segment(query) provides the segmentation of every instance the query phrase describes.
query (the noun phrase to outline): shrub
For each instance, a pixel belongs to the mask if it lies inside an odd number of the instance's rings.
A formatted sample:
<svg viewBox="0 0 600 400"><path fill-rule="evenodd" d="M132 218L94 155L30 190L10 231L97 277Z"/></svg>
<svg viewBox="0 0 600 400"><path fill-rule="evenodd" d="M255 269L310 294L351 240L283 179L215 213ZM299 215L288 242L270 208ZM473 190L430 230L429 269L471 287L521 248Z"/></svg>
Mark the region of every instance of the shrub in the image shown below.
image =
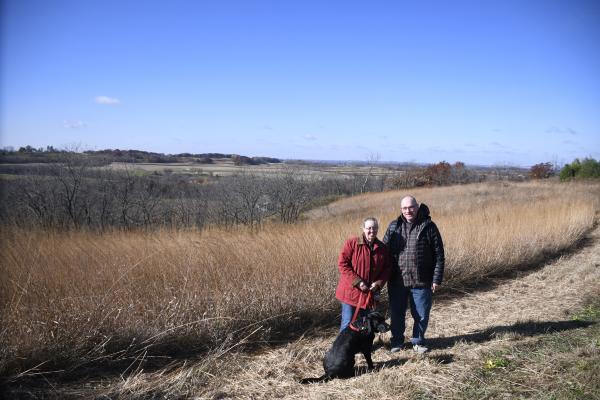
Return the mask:
<svg viewBox="0 0 600 400"><path fill-rule="evenodd" d="M560 172L559 176L562 181L568 180L574 178L600 178L600 162L592 158L586 158L582 161L576 159L570 164L565 165Z"/></svg>
<svg viewBox="0 0 600 400"><path fill-rule="evenodd" d="M551 177L554 173L553 167L551 163L547 162L545 163L541 163L533 165L530 170L529 174L532 179L543 179Z"/></svg>
<svg viewBox="0 0 600 400"><path fill-rule="evenodd" d="M579 177L584 178L600 178L600 162L592 158L585 158L581 163L581 167L579 171Z"/></svg>
<svg viewBox="0 0 600 400"><path fill-rule="evenodd" d="M426 171L426 174L431 184L436 185L446 185L450 183L451 170L452 168L450 164L445 161L440 162L429 166Z"/></svg>

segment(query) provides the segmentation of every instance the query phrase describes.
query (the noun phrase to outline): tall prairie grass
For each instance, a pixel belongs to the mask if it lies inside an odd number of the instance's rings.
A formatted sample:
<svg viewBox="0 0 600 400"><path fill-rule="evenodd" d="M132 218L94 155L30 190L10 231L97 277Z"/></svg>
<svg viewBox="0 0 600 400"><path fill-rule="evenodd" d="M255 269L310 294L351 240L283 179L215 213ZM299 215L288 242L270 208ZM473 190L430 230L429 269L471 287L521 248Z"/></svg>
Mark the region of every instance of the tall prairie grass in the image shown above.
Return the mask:
<svg viewBox="0 0 600 400"><path fill-rule="evenodd" d="M112 362L202 352L288 337L315 324L331 324L339 310L333 293L337 282L337 256L344 239L359 232L362 217L374 215L380 218L382 237L387 223L398 215L400 199L409 192L386 192L345 199L310 213L306 221L293 225L267 224L258 233L242 229L208 229L197 231L112 232L108 233L29 231L14 229L1 231L2 260L0 266L0 375L15 376ZM475 282L492 274L513 270L557 254L579 242L593 225L600 206L600 186L588 184L529 183L521 184L497 183L413 190L417 199L428 204L443 236L447 261L445 287Z"/></svg>

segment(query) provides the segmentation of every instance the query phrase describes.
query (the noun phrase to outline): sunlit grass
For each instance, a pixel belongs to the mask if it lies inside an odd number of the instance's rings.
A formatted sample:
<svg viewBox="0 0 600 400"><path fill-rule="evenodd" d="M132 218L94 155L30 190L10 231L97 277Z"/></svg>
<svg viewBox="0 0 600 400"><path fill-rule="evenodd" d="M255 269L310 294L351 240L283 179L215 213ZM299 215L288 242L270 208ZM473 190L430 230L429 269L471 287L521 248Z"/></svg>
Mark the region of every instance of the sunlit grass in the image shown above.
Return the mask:
<svg viewBox="0 0 600 400"><path fill-rule="evenodd" d="M345 238L358 232L363 217L373 215L380 218L382 236L387 223L397 216L399 201L408 192L388 192L360 196L330 204L327 212L313 213L311 219L292 226L268 224L258 233L241 228L228 230L216 228L199 231L110 232L102 235L86 232L57 233L41 231L3 230L0 293L0 375L13 375L39 366L38 370L51 370L159 354L195 353L238 345L240 339L245 338L245 343L284 338L313 324L331 324L339 310L334 294L338 274L336 264L338 253ZM489 184L413 190L417 199L428 204L444 238L447 260L445 286L457 286L543 260L577 243L593 225L598 209L598 187L590 184L527 183L523 184Z"/></svg>

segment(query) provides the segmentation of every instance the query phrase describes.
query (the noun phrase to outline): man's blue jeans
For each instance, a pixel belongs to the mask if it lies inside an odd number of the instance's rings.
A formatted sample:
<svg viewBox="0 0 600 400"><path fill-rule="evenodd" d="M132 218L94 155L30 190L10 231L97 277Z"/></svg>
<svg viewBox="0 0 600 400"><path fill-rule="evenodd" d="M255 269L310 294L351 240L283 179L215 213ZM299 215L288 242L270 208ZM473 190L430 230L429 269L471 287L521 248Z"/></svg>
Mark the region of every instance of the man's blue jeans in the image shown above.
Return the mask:
<svg viewBox="0 0 600 400"><path fill-rule="evenodd" d="M391 342L392 347L400 346L404 343L405 320L406 309L409 303L412 316L414 320L413 331L411 340L412 344L423 344L425 334L428 324L432 303L432 291L430 287L420 288L415 288L405 287L401 281L399 282L388 282L388 290L391 319L391 331L392 335Z"/></svg>
<svg viewBox="0 0 600 400"><path fill-rule="evenodd" d="M354 314L356 307L353 306L346 303L341 302L342 309L341 314L341 322L340 331L344 330L350 323ZM368 311L362 308L359 312L359 317L366 316Z"/></svg>

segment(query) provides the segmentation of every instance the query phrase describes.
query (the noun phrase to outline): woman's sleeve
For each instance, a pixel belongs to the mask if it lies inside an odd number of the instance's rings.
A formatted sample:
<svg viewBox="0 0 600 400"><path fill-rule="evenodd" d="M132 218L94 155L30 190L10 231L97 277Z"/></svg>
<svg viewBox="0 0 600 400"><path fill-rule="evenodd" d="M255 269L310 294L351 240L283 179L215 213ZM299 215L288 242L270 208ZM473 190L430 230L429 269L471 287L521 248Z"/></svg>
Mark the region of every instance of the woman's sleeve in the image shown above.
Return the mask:
<svg viewBox="0 0 600 400"><path fill-rule="evenodd" d="M352 260L353 254L355 250L356 239L350 239L345 242L342 250L339 256L338 263L338 268L341 275L347 277L348 281L352 281L352 286L357 286L362 280L356 273L352 264Z"/></svg>
<svg viewBox="0 0 600 400"><path fill-rule="evenodd" d="M389 279L391 273L392 265L393 260L386 246L383 256L383 264L382 269L380 273L376 282L381 289Z"/></svg>

